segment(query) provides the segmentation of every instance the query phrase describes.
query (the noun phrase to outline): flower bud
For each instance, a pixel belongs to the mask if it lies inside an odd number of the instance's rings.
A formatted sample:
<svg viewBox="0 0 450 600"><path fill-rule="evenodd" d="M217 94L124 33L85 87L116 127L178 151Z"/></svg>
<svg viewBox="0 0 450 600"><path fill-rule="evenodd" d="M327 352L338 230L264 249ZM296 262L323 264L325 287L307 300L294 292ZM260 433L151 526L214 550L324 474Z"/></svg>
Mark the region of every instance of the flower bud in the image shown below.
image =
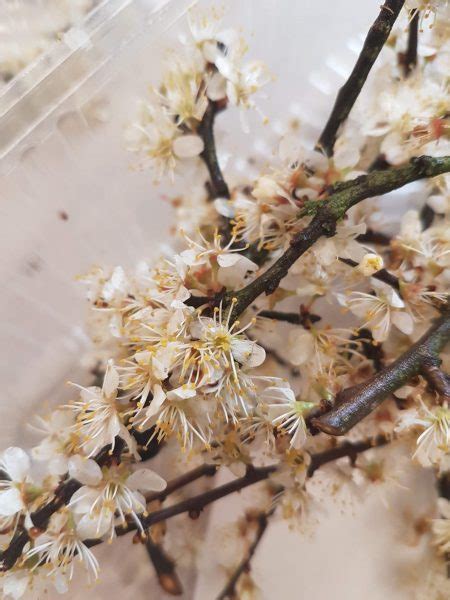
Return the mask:
<svg viewBox="0 0 450 600"><path fill-rule="evenodd" d="M382 257L380 255L373 253L366 253L362 259L357 268L363 275L367 277L371 276L378 271L382 269L384 265Z"/></svg>

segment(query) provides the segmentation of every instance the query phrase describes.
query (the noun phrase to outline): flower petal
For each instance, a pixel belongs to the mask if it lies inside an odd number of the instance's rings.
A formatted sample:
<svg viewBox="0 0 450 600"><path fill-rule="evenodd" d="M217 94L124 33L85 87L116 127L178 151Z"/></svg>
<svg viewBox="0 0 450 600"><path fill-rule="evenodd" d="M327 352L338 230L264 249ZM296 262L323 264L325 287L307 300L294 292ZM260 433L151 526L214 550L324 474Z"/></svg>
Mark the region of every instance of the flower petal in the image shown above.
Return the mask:
<svg viewBox="0 0 450 600"><path fill-rule="evenodd" d="M9 447L3 452L2 460L5 470L13 481L20 482L24 480L28 473L30 468L30 460L25 451L17 447Z"/></svg>
<svg viewBox="0 0 450 600"><path fill-rule="evenodd" d="M135 490L160 492L166 488L167 484L165 480L156 473L149 469L138 469L129 476L127 480L127 486Z"/></svg>
<svg viewBox="0 0 450 600"><path fill-rule="evenodd" d="M69 475L84 485L98 485L102 479L102 472L100 467L94 460L83 457L79 455L75 455L70 458L69 463Z"/></svg>
<svg viewBox="0 0 450 600"><path fill-rule="evenodd" d="M203 140L199 136L195 135L184 135L179 137L174 141L173 146L173 150L177 157L182 158L191 158L199 155L203 151L204 147Z"/></svg>
<svg viewBox="0 0 450 600"><path fill-rule="evenodd" d="M0 516L12 516L19 512L24 508L23 504L22 497L19 490L14 487L1 492L0 493Z"/></svg>

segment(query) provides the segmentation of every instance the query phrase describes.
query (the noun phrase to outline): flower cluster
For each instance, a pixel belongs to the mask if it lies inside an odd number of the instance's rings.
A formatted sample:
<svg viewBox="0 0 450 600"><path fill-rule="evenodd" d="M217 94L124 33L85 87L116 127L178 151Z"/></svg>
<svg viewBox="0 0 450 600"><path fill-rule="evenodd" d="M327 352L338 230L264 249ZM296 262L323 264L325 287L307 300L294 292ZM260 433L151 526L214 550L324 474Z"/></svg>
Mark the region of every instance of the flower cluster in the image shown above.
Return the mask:
<svg viewBox="0 0 450 600"><path fill-rule="evenodd" d="M150 89L149 98L141 101L136 121L127 130L128 149L150 159L155 168L157 180L167 172L173 174L178 162L196 157L205 149L201 133L201 124L207 110L219 110L229 103L244 110L255 107L253 96L269 79L267 68L261 61L244 62L244 56L247 50L246 44L234 30L220 30L218 21L203 16L196 18L190 14L190 36L184 40L182 51L169 53L163 77L159 87Z"/></svg>
<svg viewBox="0 0 450 600"><path fill-rule="evenodd" d="M181 51L171 51L159 86L151 89L126 137L129 148L150 159L158 177L174 174L182 160L200 157L208 169L208 180L196 173L200 181L172 201L180 217L173 246L152 259L140 261L134 268L96 266L80 278L90 305L88 325L92 343L88 359L95 379L85 385L71 384L72 398L33 424L41 439L30 451L10 447L0 456L0 530L8 542L0 566L8 571L0 580L5 598L24 598L52 587L63 593L80 561L90 582L98 578L99 565L90 547L134 529L137 543L163 534L149 530L155 505L180 486L180 478L166 488L166 479L139 463L160 452L163 469L177 474L186 464L227 467L247 483L265 470L272 506L263 515L273 514L279 503L283 515L291 520L303 515L311 497L307 479L334 454L352 459L330 474L333 488L389 482L383 459L356 459L357 449L369 450L373 440L397 437L410 442L412 459L443 474L450 470L449 352L437 341L406 383L402 374L390 375L415 342L429 334L431 320L447 314L450 277L450 179L448 174L415 183L423 206L411 203L400 218L385 220L381 203L376 197L360 206L359 199L394 189L403 163L425 151L432 156L449 153L448 40L441 23L449 21L444 2L410 2L408 10L437 13L427 56L420 54L417 67L408 77L399 74L398 65L382 64L370 85L383 85L382 92L363 97L348 121L339 128L334 148L307 149L295 128L282 136L274 163L252 181L231 177L229 187L218 163L212 127L214 116L228 106L256 109L254 94L270 79L261 61L244 62L246 45L236 32L222 29L217 19L190 16L189 34L180 40ZM388 402L354 427L343 446L332 442L320 420L360 389L363 397L376 382L375 405L381 396ZM443 554L449 550L448 506L441 509L442 517L431 524L437 546ZM398 32L383 60L391 60L393 49L405 36ZM181 508L196 514L197 507L181 502ZM412 171L420 161L412 161L405 166ZM356 434L359 444L348 443ZM164 507L158 516L166 520Z"/></svg>

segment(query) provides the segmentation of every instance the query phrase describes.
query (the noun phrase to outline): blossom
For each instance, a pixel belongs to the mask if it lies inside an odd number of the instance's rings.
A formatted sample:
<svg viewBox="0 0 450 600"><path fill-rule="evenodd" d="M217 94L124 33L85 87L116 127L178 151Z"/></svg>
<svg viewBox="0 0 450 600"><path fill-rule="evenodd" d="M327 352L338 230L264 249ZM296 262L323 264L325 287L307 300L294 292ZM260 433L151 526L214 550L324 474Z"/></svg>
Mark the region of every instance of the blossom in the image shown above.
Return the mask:
<svg viewBox="0 0 450 600"><path fill-rule="evenodd" d="M263 392L262 401L268 406L272 419L272 424L283 430L291 437L290 446L296 449L300 448L305 444L307 437L307 429L305 420L305 416L315 405L311 402L297 400L293 390L286 384L282 385L269 387Z"/></svg>
<svg viewBox="0 0 450 600"><path fill-rule="evenodd" d="M233 248L236 242L236 236L232 235L229 241L222 247L222 237L216 230L212 243L208 242L200 233L200 241L196 242L185 235L186 240L190 247L180 253L181 259L189 266L193 266L197 267L206 265L212 270L212 279L217 271L217 278L220 283L226 283L229 287L242 285L246 274L257 270L259 266L241 253L247 248Z"/></svg>
<svg viewBox="0 0 450 600"><path fill-rule="evenodd" d="M336 230L336 234L332 237L321 240L315 245L312 251L319 262L325 266L329 266L340 257L345 258L362 259L364 252L363 246L356 241L357 236L366 232L366 225L363 223L356 224L338 223Z"/></svg>
<svg viewBox="0 0 450 600"><path fill-rule="evenodd" d="M146 511L146 501L141 492L149 491L158 492L165 490L166 482L162 478L150 469L141 469L131 472L125 463L102 470L96 463L89 459L85 463L85 469L77 468L77 477L80 482L86 484L76 491L70 500L69 507L75 516L77 532L81 539L89 539L100 538L108 534L110 540L115 536L115 524L125 525L127 516L132 518L138 528L143 530L139 516Z"/></svg>
<svg viewBox="0 0 450 600"><path fill-rule="evenodd" d="M141 102L136 122L129 127L126 134L127 149L147 157L153 161L158 179L167 173L172 175L178 160L196 157L202 152L204 146L202 140L198 135L188 133L184 135L168 112L154 100L153 102Z"/></svg>
<svg viewBox="0 0 450 600"><path fill-rule="evenodd" d="M72 516L67 511L62 513L55 513L52 517L47 531L38 537L33 546L27 551L25 556L26 560L34 558L39 559L32 570L46 565L49 569L48 573L51 577L56 573L70 581L73 577L75 560L83 565L90 581L98 579L99 567L98 562L91 550L83 543L77 532Z"/></svg>
<svg viewBox="0 0 450 600"><path fill-rule="evenodd" d="M30 460L25 451L17 447L10 447L2 453L0 460L0 468L1 472L0 487L0 525L2 529L12 524L11 518L27 510L31 485L30 472Z"/></svg>
<svg viewBox="0 0 450 600"><path fill-rule="evenodd" d="M368 253L364 255L357 268L364 276L368 277L372 275L382 269L384 265L382 257L380 255L373 253Z"/></svg>
<svg viewBox="0 0 450 600"><path fill-rule="evenodd" d="M67 585L65 577L57 573L50 577L44 576L42 571L38 570L32 570L25 568L20 568L2 574L0 581L2 588L3 596L8 599L19 600L20 598L39 600L43 597L47 596L50 589L54 590L59 594L63 594L67 592Z"/></svg>
<svg viewBox="0 0 450 600"><path fill-rule="evenodd" d="M338 297L339 301L364 321L360 328L368 327L372 332L375 341L380 342L385 341L388 336L392 325L394 325L403 333L407 335L411 334L414 327L414 323L412 317L406 309L405 304L396 291L386 284L378 282L373 282L374 294L370 294L362 292L352 292L348 298L340 295Z"/></svg>
<svg viewBox="0 0 450 600"><path fill-rule="evenodd" d="M189 125L190 120L200 122L206 110L208 103L205 91L204 80L205 75L203 61L198 59L195 53L181 55L175 52L170 54L166 66L159 95L162 105L166 107L169 115L173 118L178 126L182 124ZM179 153L180 139L178 145L178 157Z"/></svg>
<svg viewBox="0 0 450 600"><path fill-rule="evenodd" d="M68 462L70 456L73 450L77 447L78 439L76 434L73 430L74 422L74 416L72 412L68 410L54 410L47 418L37 417L37 425L33 425L33 429L45 435L39 444L32 449L31 453L34 460L46 462L47 470L50 474L58 475L62 475L67 472Z"/></svg>
<svg viewBox="0 0 450 600"><path fill-rule="evenodd" d="M265 359L265 352L263 348L242 334L255 322L251 321L247 326L239 328L239 321L231 322L232 306L224 320L222 305L214 310L214 318L199 316L197 320L192 323L190 330L193 338L203 342L199 347L202 362L208 362L219 367L232 369L233 374L237 377L238 364L250 368L261 365Z"/></svg>
<svg viewBox="0 0 450 600"><path fill-rule="evenodd" d="M404 411L398 425L397 430L400 431L418 428L423 430L417 439L417 448L413 456L423 465L438 464L449 451L450 447L450 410L446 404L429 408L420 400L419 408L408 411Z"/></svg>
<svg viewBox="0 0 450 600"><path fill-rule="evenodd" d="M92 456L109 444L114 449L116 437L121 437L127 444L130 449L134 449L134 443L123 420L123 411L117 399L119 384L119 373L110 360L105 373L102 389L96 386L87 387L77 386L81 389L80 399L69 403L68 408L74 413L75 421L74 430L80 439L79 446L86 451L88 456Z"/></svg>
<svg viewBox="0 0 450 600"><path fill-rule="evenodd" d="M188 16L188 21L191 35L197 48L198 48L207 62L214 64L216 60L222 53L221 47L229 48L237 41L237 33L232 29L221 30L218 15L194 13L193 11L189 11Z"/></svg>

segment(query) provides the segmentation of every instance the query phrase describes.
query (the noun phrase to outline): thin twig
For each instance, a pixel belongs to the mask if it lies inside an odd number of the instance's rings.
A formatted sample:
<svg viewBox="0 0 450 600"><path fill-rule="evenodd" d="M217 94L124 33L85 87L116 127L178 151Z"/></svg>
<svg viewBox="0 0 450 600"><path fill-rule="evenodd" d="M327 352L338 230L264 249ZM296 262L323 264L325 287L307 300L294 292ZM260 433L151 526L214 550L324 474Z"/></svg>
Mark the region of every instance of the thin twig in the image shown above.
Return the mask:
<svg viewBox="0 0 450 600"><path fill-rule="evenodd" d="M368 76L380 52L387 40L394 24L404 4L404 0L386 0L381 7L380 12L369 31L360 54L354 68L347 81L339 91L333 109L325 127L317 143L317 149L324 151L327 156L332 156L335 143L339 128L344 123L361 91Z"/></svg>
<svg viewBox="0 0 450 600"><path fill-rule="evenodd" d="M423 373L427 365L434 364L439 358L439 353L450 340L450 307L445 312L425 334L422 338L390 365L386 367L367 381L345 389L337 394L335 405L329 412L312 420L312 425L331 435L343 435L381 404L387 397L417 375Z"/></svg>
<svg viewBox="0 0 450 600"><path fill-rule="evenodd" d="M156 493L150 493L146 495L146 502L149 503L155 501L162 501L169 495L195 481L205 476L210 477L216 473L218 467L216 465L208 464L203 464L198 467L187 472L168 482L166 487L162 492Z"/></svg>
<svg viewBox="0 0 450 600"><path fill-rule="evenodd" d="M250 570L250 563L261 541L268 526L270 517L275 513L275 507L269 511L260 513L256 518L257 526L256 534L253 541L239 564L227 582L224 588L217 597L217 600L232 600L236 599L236 586L241 576Z"/></svg>

